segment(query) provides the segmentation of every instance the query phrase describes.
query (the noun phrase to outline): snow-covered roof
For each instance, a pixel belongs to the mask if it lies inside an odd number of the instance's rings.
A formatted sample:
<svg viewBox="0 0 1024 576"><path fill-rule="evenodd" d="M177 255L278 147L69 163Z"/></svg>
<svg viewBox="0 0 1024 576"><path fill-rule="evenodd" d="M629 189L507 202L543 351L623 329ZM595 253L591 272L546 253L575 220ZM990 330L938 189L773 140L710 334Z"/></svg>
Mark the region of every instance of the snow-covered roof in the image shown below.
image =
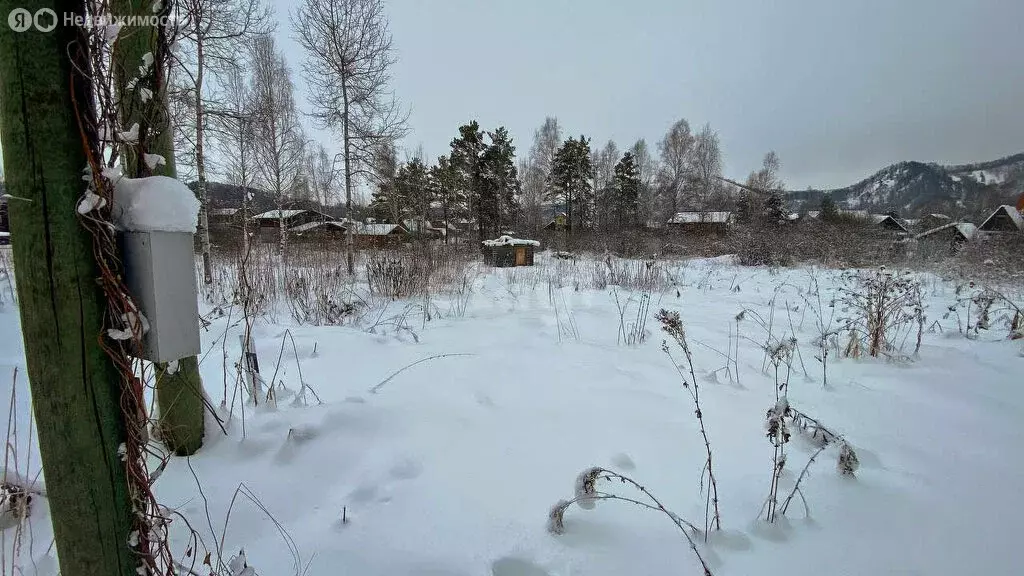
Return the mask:
<svg viewBox="0 0 1024 576"><path fill-rule="evenodd" d="M726 211L712 211L710 212L678 212L669 219L669 224L698 223L729 223L732 218L732 212Z"/></svg>
<svg viewBox="0 0 1024 576"><path fill-rule="evenodd" d="M535 240L521 239L510 237L512 236L503 235L496 239L488 240L484 240L483 244L488 247L509 246L532 246L539 247L541 242Z"/></svg>
<svg viewBox="0 0 1024 576"><path fill-rule="evenodd" d="M233 216L239 212L241 208L215 208L208 211L208 215L211 216L229 217Z"/></svg>
<svg viewBox="0 0 1024 576"><path fill-rule="evenodd" d="M395 224L358 224L354 232L356 235L375 236L384 236L390 234L397 229L404 231L405 229Z"/></svg>
<svg viewBox="0 0 1024 576"><path fill-rule="evenodd" d="M342 223L333 221L325 221L323 222L315 221L296 226L290 228L289 231L297 233L303 233L321 227L333 227L344 231L346 228Z"/></svg>
<svg viewBox="0 0 1024 576"><path fill-rule="evenodd" d="M272 210L256 215L252 217L253 220L268 219L286 219L307 211L306 210L294 209L288 209L284 210Z"/></svg>
<svg viewBox="0 0 1024 576"><path fill-rule="evenodd" d="M890 220L902 229L902 230L907 231L906 226L899 220L895 218L890 215L884 214L871 214L870 218L873 224L878 225Z"/></svg>
<svg viewBox="0 0 1024 576"><path fill-rule="evenodd" d="M971 223L965 222L951 222L920 233L913 237L916 239L923 239L946 230L955 229L965 238L969 240L974 237L978 227Z"/></svg>
<svg viewBox="0 0 1024 576"><path fill-rule="evenodd" d="M1007 205L1002 205L995 210L980 226L983 230L989 222L1003 211L1008 216L1018 231L1024 232L1024 216L1019 212L1015 206Z"/></svg>

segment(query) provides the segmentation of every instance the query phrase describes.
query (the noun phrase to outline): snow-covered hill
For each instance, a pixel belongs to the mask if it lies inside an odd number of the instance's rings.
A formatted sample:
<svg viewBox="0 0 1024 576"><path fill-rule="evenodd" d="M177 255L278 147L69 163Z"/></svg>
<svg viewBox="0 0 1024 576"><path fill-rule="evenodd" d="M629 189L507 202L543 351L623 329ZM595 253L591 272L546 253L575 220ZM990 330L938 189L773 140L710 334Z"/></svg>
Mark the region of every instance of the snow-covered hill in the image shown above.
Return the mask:
<svg viewBox="0 0 1024 576"><path fill-rule="evenodd" d="M1024 152L993 161L953 166L943 166L936 164L910 161L894 164L851 186L827 191L813 190L791 193L790 198L796 208L815 209L826 193L845 208L883 212L894 211L905 217L917 217L927 213L937 212L960 216L979 216L989 212L1000 204L1013 203L1024 191Z"/></svg>

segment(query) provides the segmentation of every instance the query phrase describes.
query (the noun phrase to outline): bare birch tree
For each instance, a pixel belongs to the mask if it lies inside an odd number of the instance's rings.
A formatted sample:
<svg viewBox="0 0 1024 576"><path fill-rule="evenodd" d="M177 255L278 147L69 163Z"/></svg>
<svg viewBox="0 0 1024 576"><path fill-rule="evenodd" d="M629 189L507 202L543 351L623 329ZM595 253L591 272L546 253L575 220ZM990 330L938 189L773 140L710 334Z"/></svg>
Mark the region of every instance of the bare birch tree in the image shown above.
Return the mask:
<svg viewBox="0 0 1024 576"><path fill-rule="evenodd" d="M690 156L694 141L689 123L684 119L676 122L665 135L658 145L661 158L661 167L658 178L658 188L665 219L669 218L679 210L680 198L685 186L689 173Z"/></svg>
<svg viewBox="0 0 1024 576"><path fill-rule="evenodd" d="M184 14L185 20L181 27L179 43L185 46L175 74L178 86L184 89L182 95L188 105L190 150L194 151L193 165L197 182L196 191L201 203L197 234L200 240L205 283L210 284L212 280L210 264L210 242L208 212L206 140L208 97L211 79L216 80L237 67L238 53L252 37L269 32L272 28L269 8L260 0L179 0L178 7Z"/></svg>
<svg viewBox="0 0 1024 576"><path fill-rule="evenodd" d="M283 210L287 194L293 191L303 168L305 140L294 101L294 88L291 78L291 72L283 56L278 50L272 36L257 37L252 44L252 90L254 101L253 139L255 158L257 162L256 182L275 197L278 211L280 250L282 257L286 256L288 234Z"/></svg>
<svg viewBox="0 0 1024 576"><path fill-rule="evenodd" d="M323 207L333 203L335 198L338 171L335 167L334 158L329 155L326 149L321 143L308 150L306 161L306 170L308 177L308 181L314 200Z"/></svg>
<svg viewBox="0 0 1024 576"><path fill-rule="evenodd" d="M690 179L689 190L694 208L702 212L706 212L716 208L716 204L720 202L721 182L722 156L719 138L716 132L712 130L709 124L705 124L701 130L694 138L689 165Z"/></svg>
<svg viewBox="0 0 1024 576"><path fill-rule="evenodd" d="M544 204L547 193L547 183L555 153L562 144L562 131L555 117L547 117L543 125L534 132L534 141L527 158L520 162L519 171L522 181L523 211L528 224L535 232L545 225L542 221Z"/></svg>
<svg viewBox="0 0 1024 576"><path fill-rule="evenodd" d="M405 135L407 115L401 108L390 89L390 68L396 62L382 0L304 0L292 15L292 22L298 41L308 54L303 69L313 109L313 116L322 127L334 129L342 134L346 212L351 212L353 188L357 176L369 177L373 154L383 143L392 142ZM353 233L350 227L346 242L347 267L350 274L354 272Z"/></svg>

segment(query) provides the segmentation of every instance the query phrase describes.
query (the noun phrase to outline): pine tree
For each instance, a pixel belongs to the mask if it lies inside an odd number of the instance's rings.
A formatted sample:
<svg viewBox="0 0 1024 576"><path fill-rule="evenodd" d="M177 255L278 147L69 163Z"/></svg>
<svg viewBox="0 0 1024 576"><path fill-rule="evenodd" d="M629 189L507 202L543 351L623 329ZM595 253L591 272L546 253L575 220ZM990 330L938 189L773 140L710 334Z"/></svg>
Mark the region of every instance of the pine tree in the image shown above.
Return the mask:
<svg viewBox="0 0 1024 576"><path fill-rule="evenodd" d="M485 220L482 213L481 192L481 179L480 160L486 146L483 140L483 133L480 129L478 122L475 120L459 128L460 135L451 142L451 149L450 162L459 175L460 188L465 196L471 212L475 215L477 222L478 239L482 241L486 238Z"/></svg>
<svg viewBox="0 0 1024 576"><path fill-rule="evenodd" d="M839 213L837 205L833 198L829 195L825 195L822 199L820 207L821 212L820 217L822 221L831 222L838 219Z"/></svg>
<svg viewBox="0 0 1024 576"><path fill-rule="evenodd" d="M450 221L452 217L464 214L465 196L459 185L458 173L447 156L441 155L436 163L429 171L429 180L433 195L440 204L445 232L444 240L447 245L449 241Z"/></svg>
<svg viewBox="0 0 1024 576"><path fill-rule="evenodd" d="M622 158L615 166L614 173L613 219L619 231L637 228L638 222L640 189L641 185L639 169L631 152L626 152Z"/></svg>
<svg viewBox="0 0 1024 576"><path fill-rule="evenodd" d="M570 230L582 230L592 227L593 213L592 209L593 199L591 152L588 139L581 135L579 139L568 138L555 154L548 182L548 198L561 202L567 215Z"/></svg>
<svg viewBox="0 0 1024 576"><path fill-rule="evenodd" d="M480 192L481 216L485 221L485 230L488 236L495 237L505 229L515 226L520 210L519 202L520 184L517 168L515 162L515 148L507 131L503 126L488 134L491 142L483 153L481 159L481 188Z"/></svg>
<svg viewBox="0 0 1024 576"><path fill-rule="evenodd" d="M426 165L418 158L413 158L399 169L396 179L396 187L397 201L399 208L399 224L404 220L409 218L418 219L419 223L410 232L419 234L424 231L419 228L426 219L426 215L433 199Z"/></svg>

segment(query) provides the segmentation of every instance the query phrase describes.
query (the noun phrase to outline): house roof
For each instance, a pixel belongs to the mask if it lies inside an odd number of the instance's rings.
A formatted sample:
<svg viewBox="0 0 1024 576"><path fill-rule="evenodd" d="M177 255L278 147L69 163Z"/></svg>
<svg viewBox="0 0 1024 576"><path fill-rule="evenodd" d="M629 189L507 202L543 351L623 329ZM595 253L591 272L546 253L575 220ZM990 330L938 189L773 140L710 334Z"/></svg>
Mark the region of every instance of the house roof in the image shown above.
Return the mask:
<svg viewBox="0 0 1024 576"><path fill-rule="evenodd" d="M289 228L289 231L301 234L302 233L322 227L331 227L346 231L347 229L343 223L332 221L327 221L323 222L315 221Z"/></svg>
<svg viewBox="0 0 1024 576"><path fill-rule="evenodd" d="M980 229L986 230L986 227L990 221L1001 213L1005 213L1009 217L1011 221L1018 230L1024 232L1024 216L1017 210L1015 206L1007 205L1001 205L980 225Z"/></svg>
<svg viewBox="0 0 1024 576"><path fill-rule="evenodd" d="M296 215L306 212L306 210L292 209L287 210L273 210L258 214L252 217L253 220L290 218Z"/></svg>
<svg viewBox="0 0 1024 576"><path fill-rule="evenodd" d="M233 216L239 212L241 208L216 208L208 210L208 216L215 216L228 217Z"/></svg>
<svg viewBox="0 0 1024 576"><path fill-rule="evenodd" d="M914 236L914 239L922 239L949 229L955 229L965 238L969 240L973 237L977 230L977 228L973 223L963 222L952 222L931 229L918 234Z"/></svg>
<svg viewBox="0 0 1024 576"><path fill-rule="evenodd" d="M539 247L541 242L535 240L521 239L510 237L512 236L504 235L496 239L487 240L481 241L484 245L489 247L504 246L532 246Z"/></svg>
<svg viewBox="0 0 1024 576"><path fill-rule="evenodd" d="M732 219L732 212L726 211L714 211L710 212L678 212L671 217L668 222L672 224L697 223L729 223Z"/></svg>
<svg viewBox="0 0 1024 576"><path fill-rule="evenodd" d="M372 236L384 236L392 233L397 229L405 233L406 229L401 226L394 224L358 224L353 232L357 235Z"/></svg>
<svg viewBox="0 0 1024 576"><path fill-rule="evenodd" d="M882 214L871 214L870 218L873 224L878 225L890 220L896 224L904 231L908 231L906 227L902 222L895 218L890 215Z"/></svg>

